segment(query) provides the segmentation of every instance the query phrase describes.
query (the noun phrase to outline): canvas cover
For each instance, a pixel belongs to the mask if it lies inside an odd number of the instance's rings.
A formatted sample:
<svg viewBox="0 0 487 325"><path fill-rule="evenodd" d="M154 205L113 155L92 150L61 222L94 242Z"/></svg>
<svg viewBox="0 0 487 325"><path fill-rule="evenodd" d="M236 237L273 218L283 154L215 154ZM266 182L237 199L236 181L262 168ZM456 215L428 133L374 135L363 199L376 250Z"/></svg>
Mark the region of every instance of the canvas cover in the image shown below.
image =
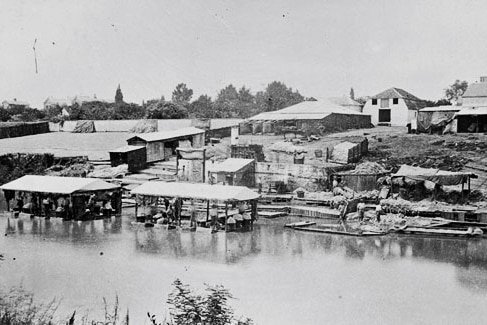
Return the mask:
<svg viewBox="0 0 487 325"><path fill-rule="evenodd" d="M423 181L429 181L438 184L447 186L452 185L457 185L467 181L470 175L469 173L465 173L444 171L438 169L417 167L406 165L402 165L396 174L390 175L393 177L404 177L416 180Z"/></svg>
<svg viewBox="0 0 487 325"><path fill-rule="evenodd" d="M424 112L420 111L418 115L418 130L421 132L429 132L432 127L437 128L445 127L447 125L453 122L455 115L456 111L433 111L435 112L427 111Z"/></svg>

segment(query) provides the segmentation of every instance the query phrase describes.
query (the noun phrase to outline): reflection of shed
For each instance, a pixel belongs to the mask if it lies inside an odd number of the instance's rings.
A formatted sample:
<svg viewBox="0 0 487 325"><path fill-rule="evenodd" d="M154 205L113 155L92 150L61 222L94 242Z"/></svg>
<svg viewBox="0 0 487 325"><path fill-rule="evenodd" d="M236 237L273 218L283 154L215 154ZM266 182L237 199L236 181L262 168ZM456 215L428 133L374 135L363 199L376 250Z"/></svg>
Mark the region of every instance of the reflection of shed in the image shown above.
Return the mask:
<svg viewBox="0 0 487 325"><path fill-rule="evenodd" d="M176 148L183 147L182 142L189 141L192 147L197 148L204 146L204 141L205 131L194 127L185 128L171 131L161 132L154 132L135 135L127 140L128 145L139 145L146 146L147 162L152 162L162 160L166 160L176 155Z"/></svg>
<svg viewBox="0 0 487 325"><path fill-rule="evenodd" d="M210 177L215 180L216 183L225 183L223 184L253 187L255 186L255 159L229 158L222 162L209 167L208 172Z"/></svg>
<svg viewBox="0 0 487 325"><path fill-rule="evenodd" d="M433 133L439 132L443 133L447 131L456 132L456 121L454 118L456 112L460 111L461 107L449 105L443 106L422 108L418 113L417 122L417 128L418 132Z"/></svg>
<svg viewBox="0 0 487 325"><path fill-rule="evenodd" d="M104 181L100 179L92 178L63 177L51 176L27 175L1 186L7 201L16 197L14 192L18 192L18 196L22 193L30 193L30 199L33 206L32 212L38 215L41 215L41 200L48 197L54 200L61 198L68 199L70 203L68 211L65 211L64 217L77 219L90 218L96 217L92 214L95 209L88 213L86 212L88 197L94 193L98 202L110 200L116 215L121 216L121 187Z"/></svg>
<svg viewBox="0 0 487 325"><path fill-rule="evenodd" d="M128 172L135 172L145 168L147 156L146 155L146 146L128 146L128 145L110 151L110 156L111 166L115 167L122 164L128 164Z"/></svg>
<svg viewBox="0 0 487 325"><path fill-rule="evenodd" d="M487 132L487 106L483 106L481 107L464 107L457 113L455 117L457 120L458 125L457 130L460 133L470 133Z"/></svg>

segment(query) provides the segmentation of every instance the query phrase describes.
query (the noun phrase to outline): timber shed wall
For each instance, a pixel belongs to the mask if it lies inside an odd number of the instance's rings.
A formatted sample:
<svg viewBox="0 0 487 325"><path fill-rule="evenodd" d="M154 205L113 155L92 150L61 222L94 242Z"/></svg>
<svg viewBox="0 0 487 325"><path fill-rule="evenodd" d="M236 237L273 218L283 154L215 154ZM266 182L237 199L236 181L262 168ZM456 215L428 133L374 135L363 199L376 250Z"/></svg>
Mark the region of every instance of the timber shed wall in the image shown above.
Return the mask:
<svg viewBox="0 0 487 325"><path fill-rule="evenodd" d="M346 186L352 189L356 192L378 190L377 181L380 177L387 175L384 173L382 174L369 174L365 175L357 174L347 174L339 175Z"/></svg>
<svg viewBox="0 0 487 325"><path fill-rule="evenodd" d="M110 156L111 166L115 167L122 164L128 164L128 172L136 172L146 167L146 162L147 158L146 153L146 147L137 150L126 152L110 152Z"/></svg>
<svg viewBox="0 0 487 325"><path fill-rule="evenodd" d="M25 136L30 135L40 134L49 132L49 122L32 122L26 123L18 122L20 123L14 122L8 122L4 123L0 123L0 138L8 138Z"/></svg>

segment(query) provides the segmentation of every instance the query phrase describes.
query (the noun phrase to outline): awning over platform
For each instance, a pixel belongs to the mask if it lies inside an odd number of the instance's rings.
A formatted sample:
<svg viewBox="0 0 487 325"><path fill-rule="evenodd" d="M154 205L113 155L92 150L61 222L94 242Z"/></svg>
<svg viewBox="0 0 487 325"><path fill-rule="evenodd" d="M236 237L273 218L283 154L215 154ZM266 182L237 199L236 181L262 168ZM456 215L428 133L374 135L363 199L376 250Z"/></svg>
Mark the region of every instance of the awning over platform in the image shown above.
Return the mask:
<svg viewBox="0 0 487 325"><path fill-rule="evenodd" d="M456 185L461 184L468 181L468 178L473 175L470 173L453 172L438 170L440 169L426 168L417 167L406 165L402 165L396 174L390 175L393 177L404 177L416 180L425 180L433 182L437 184L449 186L450 185Z"/></svg>
<svg viewBox="0 0 487 325"><path fill-rule="evenodd" d="M29 192L46 193L68 194L88 192L117 190L120 186L109 183L100 179L92 178L61 177L56 176L27 175L1 186L0 189L5 190Z"/></svg>
<svg viewBox="0 0 487 325"><path fill-rule="evenodd" d="M209 200L230 201L240 201L253 200L259 198L260 195L246 187L242 186L211 185L200 183L196 184L190 183L181 183L153 181L149 181L144 183L131 191L132 194L136 194L152 196L171 197L189 198Z"/></svg>

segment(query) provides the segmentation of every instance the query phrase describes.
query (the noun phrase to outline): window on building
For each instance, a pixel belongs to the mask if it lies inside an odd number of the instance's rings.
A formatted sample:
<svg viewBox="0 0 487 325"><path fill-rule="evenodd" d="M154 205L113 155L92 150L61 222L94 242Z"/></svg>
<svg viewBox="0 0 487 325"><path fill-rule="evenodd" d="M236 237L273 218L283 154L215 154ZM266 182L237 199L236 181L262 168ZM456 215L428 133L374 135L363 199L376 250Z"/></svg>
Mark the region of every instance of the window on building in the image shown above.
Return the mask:
<svg viewBox="0 0 487 325"><path fill-rule="evenodd" d="M377 99L372 99L372 105L377 105Z"/></svg>
<svg viewBox="0 0 487 325"><path fill-rule="evenodd" d="M389 99L387 98L383 99L381 99L381 108L385 108L389 107Z"/></svg>
<svg viewBox="0 0 487 325"><path fill-rule="evenodd" d="M393 105L397 105L398 103L398 98L393 98Z"/></svg>

